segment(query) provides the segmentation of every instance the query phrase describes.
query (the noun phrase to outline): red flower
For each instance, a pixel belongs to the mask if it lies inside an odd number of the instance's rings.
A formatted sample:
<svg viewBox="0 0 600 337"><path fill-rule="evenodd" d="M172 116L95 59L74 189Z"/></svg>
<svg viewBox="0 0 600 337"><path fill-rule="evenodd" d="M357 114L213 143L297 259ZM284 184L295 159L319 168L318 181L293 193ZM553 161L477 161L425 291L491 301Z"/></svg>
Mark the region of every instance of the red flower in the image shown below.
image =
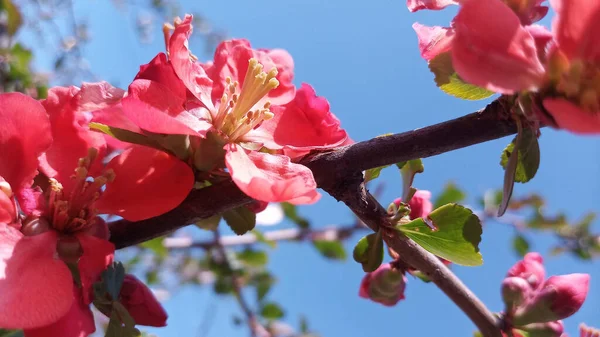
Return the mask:
<svg viewBox="0 0 600 337"><path fill-rule="evenodd" d="M166 321L168 317L162 306L155 297L150 289L142 282L132 275L127 274L122 285L120 292L120 301L127 310L134 320L136 324L148 326L161 327L166 326Z"/></svg>
<svg viewBox="0 0 600 337"><path fill-rule="evenodd" d="M142 68L129 88L129 94L123 101L124 113L141 129L161 134L185 134L201 138L192 140L195 167L202 171L218 171L222 175L227 169L233 180L243 192L260 201L271 202L313 203L320 199L311 170L291 161L313 150L331 149L348 143L348 136L330 110L326 100L317 96L311 86L303 85L297 93L293 85L293 62L290 55L282 50L252 49L248 41L239 39L222 42L217 48L213 63L203 65L195 61L188 47L188 38L192 30L192 16L188 15L182 20L177 20L172 36L167 36L168 57L162 53Z"/></svg>
<svg viewBox="0 0 600 337"><path fill-rule="evenodd" d="M361 282L359 293L359 296L387 306L394 306L400 301L404 299L404 292L406 284L406 278L402 272L394 269L388 264L382 264L378 269L371 273L367 273Z"/></svg>

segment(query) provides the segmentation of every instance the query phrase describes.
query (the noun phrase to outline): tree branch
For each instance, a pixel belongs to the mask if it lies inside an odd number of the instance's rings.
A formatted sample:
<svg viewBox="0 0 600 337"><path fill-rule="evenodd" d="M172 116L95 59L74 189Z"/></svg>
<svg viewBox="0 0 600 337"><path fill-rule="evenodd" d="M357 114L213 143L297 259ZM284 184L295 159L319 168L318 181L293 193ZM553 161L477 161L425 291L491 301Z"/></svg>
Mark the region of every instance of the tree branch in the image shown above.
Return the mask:
<svg viewBox="0 0 600 337"><path fill-rule="evenodd" d="M339 183L344 181L347 174L417 158L423 158L499 138L516 133L516 126L513 120L508 117L510 108L506 99L501 97L480 111L455 119L427 127L389 136L380 137L350 145L330 152L322 153L304 159L301 163L311 169L319 187L328 191L340 188ZM246 204L252 201L230 181L199 190L194 190L176 209L157 217L137 222L122 220L110 223L111 240L118 249L137 244L169 233L177 229L190 224L196 220L206 218Z"/></svg>

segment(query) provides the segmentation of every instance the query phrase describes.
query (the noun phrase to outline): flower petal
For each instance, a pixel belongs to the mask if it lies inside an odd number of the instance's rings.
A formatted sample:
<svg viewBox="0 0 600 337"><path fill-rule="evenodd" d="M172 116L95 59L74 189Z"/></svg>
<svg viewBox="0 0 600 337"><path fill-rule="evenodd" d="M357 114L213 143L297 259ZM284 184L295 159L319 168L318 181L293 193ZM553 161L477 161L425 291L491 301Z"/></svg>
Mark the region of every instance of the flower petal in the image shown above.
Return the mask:
<svg viewBox="0 0 600 337"><path fill-rule="evenodd" d="M310 169L304 166L290 162L290 158L282 155L274 155L253 151L248 152L237 144L229 144L225 146L227 152L225 158L227 167L233 180L242 191L254 199L271 202L293 201L306 204L313 203L319 199L315 195L316 183Z"/></svg>
<svg viewBox="0 0 600 337"><path fill-rule="evenodd" d="M458 5L458 1L454 0L407 0L407 6L410 12L414 12L425 9L432 10L440 10L450 5Z"/></svg>
<svg viewBox="0 0 600 337"><path fill-rule="evenodd" d="M432 27L423 25L419 23L414 23L412 26L416 33L418 38L418 45L422 58L429 61L438 55L451 49L454 36L454 28L435 26Z"/></svg>
<svg viewBox="0 0 600 337"><path fill-rule="evenodd" d="M55 87L48 90L48 98L42 101L49 116L54 140L51 147L40 157L40 170L49 177L57 179L68 190L71 182L70 178L78 164L79 159L88 156L88 148L97 148L98 156L89 173L93 176L101 170L102 160L106 152L106 143L102 134L91 131L87 125L89 120L83 113L79 113L78 97L79 89L75 87Z"/></svg>
<svg viewBox="0 0 600 337"><path fill-rule="evenodd" d="M185 97L178 96L166 86L158 82L140 79L134 81L129 88L129 95L122 100L124 114L136 125L140 128L150 132L168 134L186 134L204 137L206 133L212 126L208 121L201 119L184 109Z"/></svg>
<svg viewBox="0 0 600 337"><path fill-rule="evenodd" d="M177 25L169 41L169 58L172 64L173 69L189 91L210 110L214 109L211 99L211 93L213 84L212 80L208 77L201 65L190 58L191 53L188 46L188 41L192 31L192 25L193 15L186 15L182 22Z"/></svg>
<svg viewBox="0 0 600 337"><path fill-rule="evenodd" d="M120 300L134 320L136 324L147 326L162 327L166 326L166 323L168 316L161 304L158 301L150 289L142 282L132 275L128 274L125 277L120 293Z"/></svg>
<svg viewBox="0 0 600 337"><path fill-rule="evenodd" d="M79 111L86 111L90 112L106 108L118 104L125 94L125 90L114 87L107 82L102 81L100 82L91 83L85 82L83 83L80 90L77 95Z"/></svg>
<svg viewBox="0 0 600 337"><path fill-rule="evenodd" d="M597 42L597 37L600 33L600 1L571 0L550 0L551 5L556 12L552 28L560 49L570 58L581 58L592 61L597 60L600 55L600 46Z"/></svg>
<svg viewBox="0 0 600 337"><path fill-rule="evenodd" d="M61 318L52 324L42 327L34 329L26 329L24 332L25 337L46 337L50 336L73 337L87 337L95 332L95 324L93 316L88 304L87 306L81 299L81 291L74 287L73 288L73 303L69 311Z"/></svg>
<svg viewBox="0 0 600 337"><path fill-rule="evenodd" d="M6 93L0 95L0 175L8 182L15 193L22 189L31 185L34 177L37 173L39 155L49 148L52 142L52 137L49 120L43 106L35 100L20 93Z"/></svg>
<svg viewBox="0 0 600 337"><path fill-rule="evenodd" d="M97 281L101 274L113 261L114 257L115 247L111 242L85 234L78 234L77 238L82 247L83 253L78 263L82 283L83 295L83 300L85 304L90 304L92 300L91 296L93 283Z"/></svg>
<svg viewBox="0 0 600 337"><path fill-rule="evenodd" d="M600 114L586 111L573 103L564 99L558 98L548 98L543 101L543 104L546 109L552 116L559 127L577 134L596 134L600 133Z"/></svg>
<svg viewBox="0 0 600 337"><path fill-rule="evenodd" d="M65 315L71 307L73 300L73 282L71 274L64 262L54 257L56 249L57 234L51 231L35 236L25 237L18 230L0 223L0 295L0 326L9 329L27 329L41 327L55 322Z"/></svg>
<svg viewBox="0 0 600 337"><path fill-rule="evenodd" d="M470 83L502 94L511 94L517 91L533 89L540 85L544 72L544 68L537 56L537 51L535 41L531 35L521 24L515 13L505 4L500 0L465 0L455 20L455 36L452 47L452 54L453 66L460 77Z"/></svg>
<svg viewBox="0 0 600 337"><path fill-rule="evenodd" d="M194 174L188 165L175 157L158 150L138 145L134 145L110 161L106 168L114 170L116 178L112 183L108 183L104 192L100 199L95 204L101 213L118 215L131 221L137 221L160 215L173 209L183 201L194 185Z"/></svg>
<svg viewBox="0 0 600 337"><path fill-rule="evenodd" d="M301 88L297 90L294 100L284 106L273 106L275 117L265 122L256 130L251 131L245 139L262 143L268 148L275 149L284 148L285 154L293 158L304 155L313 150L324 150L338 147L346 141L348 136L345 130L341 128L339 119L330 111L329 104L325 98L316 96L314 89L309 84L302 84ZM252 137L253 133L258 137Z"/></svg>

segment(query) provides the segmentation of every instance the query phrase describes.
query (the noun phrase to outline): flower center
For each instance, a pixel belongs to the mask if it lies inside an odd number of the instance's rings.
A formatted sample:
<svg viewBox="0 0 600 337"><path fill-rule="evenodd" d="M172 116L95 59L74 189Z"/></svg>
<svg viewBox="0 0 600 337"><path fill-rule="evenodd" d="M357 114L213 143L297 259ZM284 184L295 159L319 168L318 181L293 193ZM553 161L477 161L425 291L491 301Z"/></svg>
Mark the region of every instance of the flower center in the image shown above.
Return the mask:
<svg viewBox="0 0 600 337"><path fill-rule="evenodd" d="M574 102L584 109L590 112L596 112L600 111L600 67L596 64L580 60L568 60L559 50L550 56L550 77L555 85L555 90L560 94Z"/></svg>
<svg viewBox="0 0 600 337"><path fill-rule="evenodd" d="M97 211L94 207L94 203L101 196L103 186L109 182L113 181L115 176L113 170L108 170L100 176L88 179L88 174L90 167L97 155L97 149L90 149L87 157L81 158L74 174L70 177L75 181L72 188L67 194L60 183L54 179L50 179L50 188L48 204L49 210L48 214L50 225L59 232L64 233L73 233L88 229L93 226L96 220Z"/></svg>
<svg viewBox="0 0 600 337"><path fill-rule="evenodd" d="M238 81L233 82L230 77L226 78L227 87L226 87L212 125L228 137L231 142L235 141L259 125L264 121L272 118L275 115L269 110L271 105L268 101L258 108L254 108L270 91L278 87L279 83L276 77L278 73L276 68L271 69L268 73L263 71L263 66L254 58L250 58L249 64L241 90Z"/></svg>

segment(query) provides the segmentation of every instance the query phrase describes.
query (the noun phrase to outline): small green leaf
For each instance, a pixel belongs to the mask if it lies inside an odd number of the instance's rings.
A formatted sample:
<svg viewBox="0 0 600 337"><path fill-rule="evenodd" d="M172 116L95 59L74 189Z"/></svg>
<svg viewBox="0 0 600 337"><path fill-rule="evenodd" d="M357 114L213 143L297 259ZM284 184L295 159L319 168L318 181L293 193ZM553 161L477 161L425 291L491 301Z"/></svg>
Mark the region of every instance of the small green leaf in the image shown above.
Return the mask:
<svg viewBox="0 0 600 337"><path fill-rule="evenodd" d="M405 163L401 168L401 173L403 180L403 191L402 198L403 202L408 203L411 197L414 193L411 189L415 174L424 172L424 166L421 159L413 159L415 160L410 160Z"/></svg>
<svg viewBox="0 0 600 337"><path fill-rule="evenodd" d="M8 330L0 329L0 337L23 337L24 335L23 331L19 330Z"/></svg>
<svg viewBox="0 0 600 337"><path fill-rule="evenodd" d="M2 0L1 5L2 3L2 8L7 14L7 31L10 36L14 36L22 24L22 17L21 13L18 8L11 0Z"/></svg>
<svg viewBox="0 0 600 337"><path fill-rule="evenodd" d="M529 250L530 246L528 240L527 242L526 238L519 234L518 234L514 237L513 242L513 248L517 254L521 257L525 256L525 255Z"/></svg>
<svg viewBox="0 0 600 337"><path fill-rule="evenodd" d="M337 241L321 240L314 240L313 243L316 249L325 257L330 259L339 260L345 260L347 256L344 248L341 242Z"/></svg>
<svg viewBox="0 0 600 337"><path fill-rule="evenodd" d="M270 302L263 305L261 310L260 312L261 316L268 320L276 320L281 318L284 317L284 312L282 308L276 303L272 302Z"/></svg>
<svg viewBox="0 0 600 337"><path fill-rule="evenodd" d="M258 242L263 243L267 245L271 248L275 248L276 246L276 241L270 240L266 238L262 232L256 229L254 229L253 231L252 229L252 234L254 234Z"/></svg>
<svg viewBox="0 0 600 337"><path fill-rule="evenodd" d="M105 337L140 337L141 335L140 331L134 327L135 323L125 308L118 302L114 302L112 311L110 316L110 320L106 329L105 333Z"/></svg>
<svg viewBox="0 0 600 337"><path fill-rule="evenodd" d="M362 267L365 272L373 272L380 266L383 261L384 253L383 241L381 235L381 230L376 233L372 233L360 239L353 251L353 257L356 262L361 263Z"/></svg>
<svg viewBox="0 0 600 337"><path fill-rule="evenodd" d="M481 240L482 228L479 218L470 210L462 206L455 204L448 204L437 209L429 214L428 219L432 222L433 230L421 217L409 223L396 226L396 228L430 252L436 255L459 265L472 266L482 265L483 261L478 246Z"/></svg>
<svg viewBox="0 0 600 337"><path fill-rule="evenodd" d="M236 254L237 259L246 265L252 267L260 267L265 265L268 261L268 257L267 252L250 249L248 248Z"/></svg>
<svg viewBox="0 0 600 337"><path fill-rule="evenodd" d="M539 167L540 161L540 150L537 137L535 135L532 130L525 128L523 131L520 143L518 147L518 157L516 170L514 180L516 182L525 183L531 180L535 175ZM504 169L507 165L515 146L517 140L516 136L511 143L506 147L502 153L501 160L501 164Z"/></svg>
<svg viewBox="0 0 600 337"><path fill-rule="evenodd" d="M310 225L309 221L305 218L298 215L296 206L286 202L282 202L281 206L284 212L285 217L287 218L294 223L299 227L303 229L309 228L311 226Z"/></svg>
<svg viewBox="0 0 600 337"><path fill-rule="evenodd" d="M222 217L220 216L222 215L214 215L214 216L204 219L202 219L195 221L195 224L198 228L210 231L213 231L217 229Z"/></svg>
<svg viewBox="0 0 600 337"><path fill-rule="evenodd" d="M89 127L91 130L100 132L110 136L124 142L142 145L154 148L159 150L163 150L161 146L155 141L148 137L144 135L140 134L127 130L109 126L104 124L94 122L90 122Z"/></svg>
<svg viewBox="0 0 600 337"><path fill-rule="evenodd" d="M436 85L443 91L448 94L455 97L466 100L481 100L494 95L494 92L485 89L465 82L458 76L452 65L452 60L450 52L446 52L438 55L429 62L429 69L435 76Z"/></svg>
<svg viewBox="0 0 600 337"><path fill-rule="evenodd" d="M410 274L416 277L425 283L430 283L431 281L425 274L418 270L413 270L415 271L409 271Z"/></svg>
<svg viewBox="0 0 600 337"><path fill-rule="evenodd" d="M378 167L366 170L364 174L364 182L366 183L375 179L379 177L382 170L385 168L389 167L391 165L387 165L379 167Z"/></svg>
<svg viewBox="0 0 600 337"><path fill-rule="evenodd" d="M439 195L435 201L434 208L438 208L449 203L458 203L464 200L466 196L464 192L457 187L454 183L450 182L445 187L443 191Z"/></svg>
<svg viewBox="0 0 600 337"><path fill-rule="evenodd" d="M102 280L104 284L104 288L109 295L110 295L112 299L117 299L120 293L121 287L125 277L125 270L121 262L113 262L102 274Z"/></svg>
<svg viewBox="0 0 600 337"><path fill-rule="evenodd" d="M259 273L252 276L250 283L256 287L257 301L262 301L266 295L270 290L272 286L275 282L275 278L268 272L264 271Z"/></svg>
<svg viewBox="0 0 600 337"><path fill-rule="evenodd" d="M234 289L231 276L225 275L219 275L215 281L213 285L213 286L215 293L220 294L227 294L232 293Z"/></svg>
<svg viewBox="0 0 600 337"><path fill-rule="evenodd" d="M223 213L223 217L231 229L238 235L242 235L251 230L254 229L256 222L256 214L247 208L243 206Z"/></svg>
<svg viewBox="0 0 600 337"><path fill-rule="evenodd" d="M147 249L148 249L152 251L159 257L163 258L167 256L168 254L168 249L164 246L163 241L164 241L164 237L158 237L144 242L139 245L140 246Z"/></svg>

